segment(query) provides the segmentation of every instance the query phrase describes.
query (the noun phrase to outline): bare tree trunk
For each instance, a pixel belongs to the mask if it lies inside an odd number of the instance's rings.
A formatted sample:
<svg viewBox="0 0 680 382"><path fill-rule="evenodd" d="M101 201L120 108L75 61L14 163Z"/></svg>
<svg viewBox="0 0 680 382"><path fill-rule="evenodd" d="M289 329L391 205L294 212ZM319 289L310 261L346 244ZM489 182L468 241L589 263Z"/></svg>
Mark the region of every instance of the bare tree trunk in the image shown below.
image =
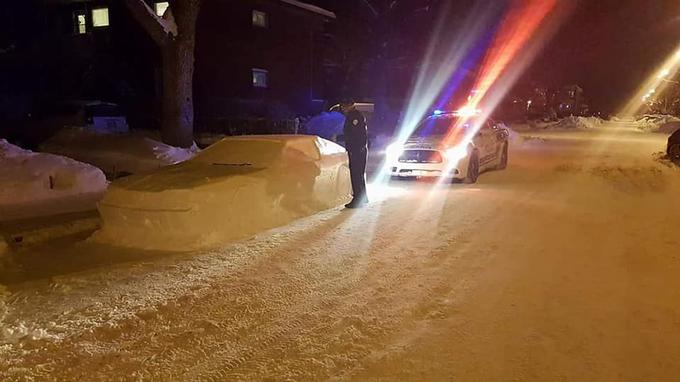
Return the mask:
<svg viewBox="0 0 680 382"><path fill-rule="evenodd" d="M142 0L124 0L134 17L142 26L161 49L162 57L162 102L161 135L164 142L173 146L188 147L193 144L193 125L194 121L193 98L194 51L195 45L196 23L202 0L171 0L169 9L163 17L156 16L149 6Z"/></svg>
<svg viewBox="0 0 680 382"><path fill-rule="evenodd" d="M193 125L194 121L193 92L194 57L196 20L198 15L200 1L196 0L190 1L174 1L172 10L177 24L178 36L162 46L163 74L162 116L162 138L164 142L174 146L189 147L193 142Z"/></svg>

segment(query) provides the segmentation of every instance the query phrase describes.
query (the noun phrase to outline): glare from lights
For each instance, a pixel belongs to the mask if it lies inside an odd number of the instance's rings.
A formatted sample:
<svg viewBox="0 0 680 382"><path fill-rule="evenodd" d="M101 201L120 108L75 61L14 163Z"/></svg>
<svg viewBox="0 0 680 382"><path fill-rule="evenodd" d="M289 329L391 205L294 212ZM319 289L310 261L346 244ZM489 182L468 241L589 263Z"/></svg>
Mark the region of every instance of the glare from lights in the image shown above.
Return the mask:
<svg viewBox="0 0 680 382"><path fill-rule="evenodd" d="M439 115L443 114L443 111L438 109L436 110L434 110L433 114L435 115Z"/></svg>
<svg viewBox="0 0 680 382"><path fill-rule="evenodd" d="M456 113L463 118L458 119L452 131L469 124L470 128L465 128L465 138L458 140L451 134L444 139L444 146L453 147L452 151L444 153L453 160L447 162L453 169L484 122L534 58L545 43L556 31L573 6L554 0L511 0L500 23L496 28L491 44L484 57L468 103ZM388 150L391 158L409 138L427 111L437 100L465 59L488 31L491 23L496 21L495 10L490 7L477 6L454 36L445 35L445 18L439 19L408 101L403 120L398 128L394 146ZM379 174L374 178L374 182L386 181L389 177L389 161L386 160ZM445 106L449 100L443 100L437 103ZM479 108L484 100L483 111ZM480 118L469 119L475 116Z"/></svg>
<svg viewBox="0 0 680 382"><path fill-rule="evenodd" d="M462 144L446 150L445 155L448 162L454 164L454 166L457 165L460 160L467 156L468 152L467 147L469 146L466 144Z"/></svg>
<svg viewBox="0 0 680 382"><path fill-rule="evenodd" d="M452 36L446 30L449 7L440 12L440 18L436 24L414 85L411 91L402 121L397 128L395 142L402 145L407 141L415 129L436 102L440 94L448 84L469 54L493 24L496 17L497 8L484 6L480 4L475 6L463 23L459 25L458 33ZM380 172L374 177L373 182L386 182L389 178L389 167L386 160Z"/></svg>
<svg viewBox="0 0 680 382"><path fill-rule="evenodd" d="M645 111L652 96L657 97L663 97L664 92L670 87L668 85L676 82L669 79L676 75L680 70L680 44L673 52L669 54L665 60L659 65L655 69L641 85L638 89L636 94L632 96L617 114L626 117L633 117Z"/></svg>
<svg viewBox="0 0 680 382"><path fill-rule="evenodd" d="M397 143L393 143L389 145L388 145L385 150L385 155L387 163L390 163L397 159L401 154L403 150L403 146L401 144Z"/></svg>
<svg viewBox="0 0 680 382"><path fill-rule="evenodd" d="M550 36L553 35L560 23L573 7L570 3L553 0L542 0L524 1L518 0L512 2L504 20L499 27L493 42L484 59L474 87L477 91L468 103L471 108L477 109L483 100L484 106L470 133L474 136L482 123L491 113L527 67ZM454 137L450 136L445 140L449 141ZM460 124L465 124L465 119Z"/></svg>
<svg viewBox="0 0 680 382"><path fill-rule="evenodd" d="M463 117L471 117L477 115L481 113L481 109L475 108L474 106L470 105L466 105L457 110L456 114Z"/></svg>

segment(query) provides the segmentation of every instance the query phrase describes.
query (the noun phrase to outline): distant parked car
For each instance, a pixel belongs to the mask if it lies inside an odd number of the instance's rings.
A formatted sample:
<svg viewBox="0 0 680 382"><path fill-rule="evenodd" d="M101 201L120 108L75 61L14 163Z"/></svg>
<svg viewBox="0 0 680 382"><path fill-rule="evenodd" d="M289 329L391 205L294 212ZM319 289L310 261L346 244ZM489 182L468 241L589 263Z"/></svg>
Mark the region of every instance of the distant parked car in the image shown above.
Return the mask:
<svg viewBox="0 0 680 382"><path fill-rule="evenodd" d="M35 117L37 118L40 125L44 126L46 130L57 131L66 127L77 127L104 133L125 133L129 132L129 127L125 116L120 108L117 104L93 100L70 100L68 101L62 101L47 105L43 105L36 113Z"/></svg>
<svg viewBox="0 0 680 382"><path fill-rule="evenodd" d="M667 147L667 154L670 159L675 163L680 164L680 130L677 130L669 137Z"/></svg>
<svg viewBox="0 0 680 382"><path fill-rule="evenodd" d="M184 161L192 157L199 149L194 146L185 149L171 146L160 141L160 137L157 132L138 130L128 134L112 134L82 127L74 127L72 128L63 128L46 141L39 145L39 151L66 156L99 167L111 179L134 174L139 174L151 172L161 167Z"/></svg>

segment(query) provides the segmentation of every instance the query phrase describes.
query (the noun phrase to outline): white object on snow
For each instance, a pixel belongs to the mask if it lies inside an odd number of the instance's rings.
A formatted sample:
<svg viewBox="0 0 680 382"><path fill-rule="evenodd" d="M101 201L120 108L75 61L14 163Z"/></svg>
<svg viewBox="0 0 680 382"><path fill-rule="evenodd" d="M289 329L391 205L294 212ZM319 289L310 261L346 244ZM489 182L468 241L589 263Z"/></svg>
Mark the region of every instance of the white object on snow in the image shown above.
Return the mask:
<svg viewBox="0 0 680 382"><path fill-rule="evenodd" d="M340 205L348 200L351 192L347 155L341 146L318 137L305 135L282 135L278 136L242 136L226 138L211 146L189 161L161 169L151 174L127 177L112 183L99 206L104 226L93 236L92 240L123 246L174 251L184 251L207 247L247 237L268 229L284 225L298 218Z"/></svg>
<svg viewBox="0 0 680 382"><path fill-rule="evenodd" d="M6 220L14 218L36 216L44 214L40 209L31 210L31 206L49 202L53 204L64 199L89 195L101 195L106 188L107 184L104 174L96 167L61 156L34 152L22 149L9 143L5 139L0 139L0 220ZM76 205L63 206L62 212L69 212L83 209ZM17 210L26 210L18 214Z"/></svg>
<svg viewBox="0 0 680 382"><path fill-rule="evenodd" d="M150 137L151 133L117 134L105 134L81 128L70 128L61 130L46 142L40 146L41 151L67 156L98 167L109 175L147 173L162 167L184 161L192 157L199 150L195 144L187 149L170 146Z"/></svg>

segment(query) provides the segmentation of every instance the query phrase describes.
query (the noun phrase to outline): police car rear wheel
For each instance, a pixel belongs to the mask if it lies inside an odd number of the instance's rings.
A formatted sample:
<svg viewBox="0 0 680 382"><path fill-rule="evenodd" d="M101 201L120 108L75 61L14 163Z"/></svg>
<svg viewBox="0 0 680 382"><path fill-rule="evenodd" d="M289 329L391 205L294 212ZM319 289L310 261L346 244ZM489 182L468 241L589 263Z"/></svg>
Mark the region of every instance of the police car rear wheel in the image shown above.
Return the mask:
<svg viewBox="0 0 680 382"><path fill-rule="evenodd" d="M673 143L668 146L668 148L667 153L670 160L674 161L675 162L680 162L680 143Z"/></svg>
<svg viewBox="0 0 680 382"><path fill-rule="evenodd" d="M467 173L464 182L470 184L476 183L479 175L479 160L476 152L471 155L468 165Z"/></svg>

